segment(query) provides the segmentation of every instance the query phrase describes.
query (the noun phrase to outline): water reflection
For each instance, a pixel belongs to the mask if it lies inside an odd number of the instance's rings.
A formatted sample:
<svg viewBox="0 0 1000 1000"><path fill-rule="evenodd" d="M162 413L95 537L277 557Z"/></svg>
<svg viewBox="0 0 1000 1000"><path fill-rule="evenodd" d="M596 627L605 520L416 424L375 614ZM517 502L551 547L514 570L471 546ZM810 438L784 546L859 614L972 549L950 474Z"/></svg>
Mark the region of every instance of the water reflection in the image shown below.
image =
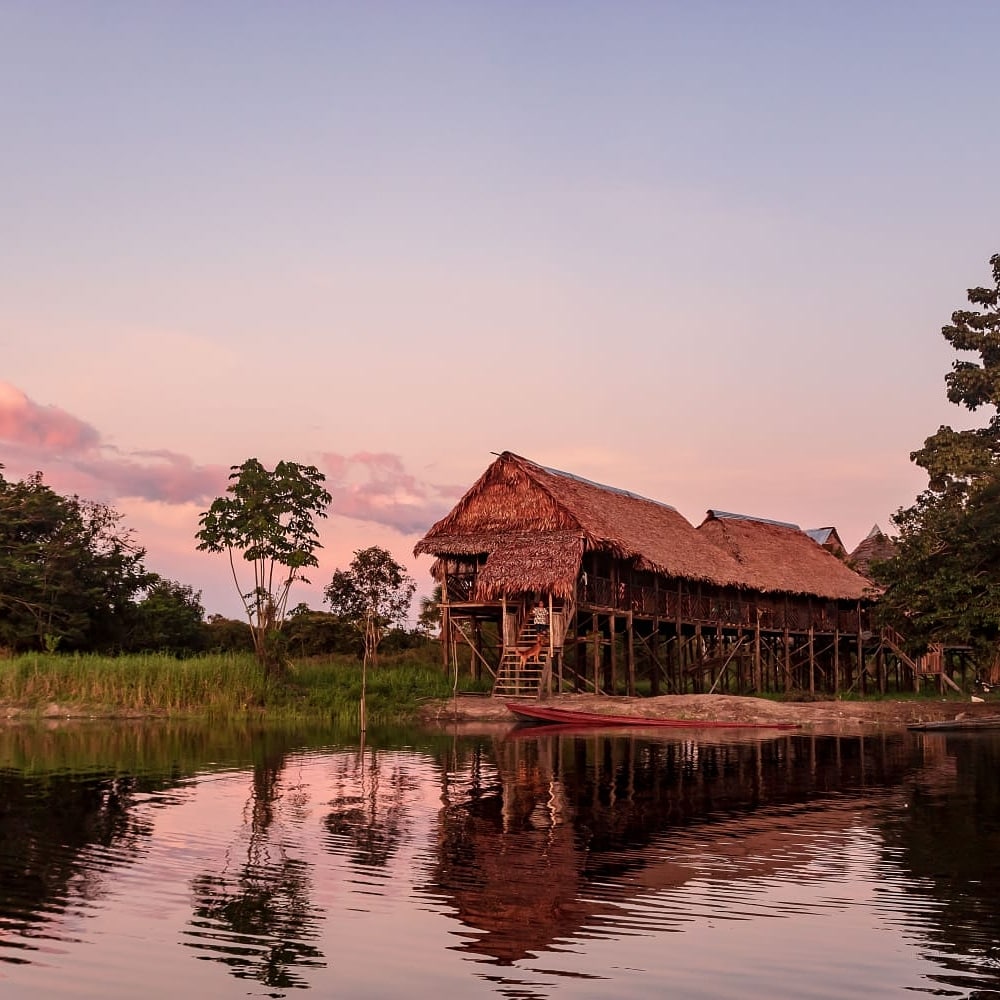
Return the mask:
<svg viewBox="0 0 1000 1000"><path fill-rule="evenodd" d="M405 836L410 818L408 800L417 787L417 781L397 759L362 746L355 757L341 764L336 773L336 794L330 802L330 809L324 820L325 833L324 846L332 855L344 855L357 870L385 869L396 854Z"/></svg>
<svg viewBox="0 0 1000 1000"><path fill-rule="evenodd" d="M621 933L625 902L698 879L724 878L729 885L809 865L819 849L829 854L841 849L859 809L896 787L919 762L912 743L904 739L783 738L746 743L723 739L672 741L624 735L532 738L529 732L495 746L495 780L484 783L481 770L449 777L439 818L442 831L439 866L428 890L451 901L467 931L458 949L502 965L562 948L579 934ZM656 922L659 931L689 917L663 911Z"/></svg>
<svg viewBox="0 0 1000 1000"><path fill-rule="evenodd" d="M324 956L315 943L322 914L312 901L311 864L291 855L286 838L272 835L282 804L286 753L281 749L267 749L253 767L248 800L243 815L242 843L237 843L223 871L202 874L193 879L194 914L183 942L201 952L198 957L223 962L236 978L256 980L273 989L301 988L309 985L297 970L325 967Z"/></svg>
<svg viewBox="0 0 1000 1000"><path fill-rule="evenodd" d="M415 990L515 997L776 996L882 995L907 990L946 996L992 997L1000 984L1000 734L928 734L856 738L782 736L755 740L614 734L405 735L366 746L329 744L329 736L246 729L108 728L61 734L0 731L0 990L3 995L285 995L296 990L385 997Z"/></svg>
<svg viewBox="0 0 1000 1000"><path fill-rule="evenodd" d="M55 774L26 778L11 769L0 770L0 933L0 961L25 961L18 951L36 951L49 935L48 925L72 908L81 917L106 893L107 880L116 868L136 863L143 854L151 828L148 818L136 814L135 805L138 796L165 786L162 780L107 773L92 773L81 779L79 775Z"/></svg>

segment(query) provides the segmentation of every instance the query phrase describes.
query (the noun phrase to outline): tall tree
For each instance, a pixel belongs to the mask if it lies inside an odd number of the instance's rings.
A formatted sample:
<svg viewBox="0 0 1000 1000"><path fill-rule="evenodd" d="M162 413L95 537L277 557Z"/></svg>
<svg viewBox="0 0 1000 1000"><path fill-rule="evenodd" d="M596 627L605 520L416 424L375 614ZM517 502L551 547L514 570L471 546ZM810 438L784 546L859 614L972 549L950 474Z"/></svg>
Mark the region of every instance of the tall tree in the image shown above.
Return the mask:
<svg viewBox="0 0 1000 1000"><path fill-rule="evenodd" d="M18 483L7 482L0 474L0 644L17 649L35 648L116 651L126 640L135 598L150 578L143 565L145 552L122 525L122 515L106 505L60 495L45 484L39 472Z"/></svg>
<svg viewBox="0 0 1000 1000"><path fill-rule="evenodd" d="M250 624L256 655L267 675L283 674L286 663L280 640L280 631L285 618L290 589L296 581L308 582L303 570L319 565L314 552L321 547L314 519L324 517L332 498L323 485L325 478L316 467L283 461L270 471L253 457L241 465L232 467L226 496L217 498L201 517L198 550L227 553L234 581ZM236 554L253 566L254 586L245 588L237 571Z"/></svg>
<svg viewBox="0 0 1000 1000"><path fill-rule="evenodd" d="M980 308L956 311L941 333L957 351L978 355L978 360L960 357L945 378L949 400L973 412L984 411L988 417L981 426L959 431L943 424L910 459L928 473L928 484L912 507L898 511L893 520L899 530L897 555L887 562L873 564L873 573L885 590L879 606L879 616L909 638L916 652L931 642L971 645L988 660L994 681L1000 677L1000 423L1000 253L990 257L994 285L968 289L969 304Z"/></svg>

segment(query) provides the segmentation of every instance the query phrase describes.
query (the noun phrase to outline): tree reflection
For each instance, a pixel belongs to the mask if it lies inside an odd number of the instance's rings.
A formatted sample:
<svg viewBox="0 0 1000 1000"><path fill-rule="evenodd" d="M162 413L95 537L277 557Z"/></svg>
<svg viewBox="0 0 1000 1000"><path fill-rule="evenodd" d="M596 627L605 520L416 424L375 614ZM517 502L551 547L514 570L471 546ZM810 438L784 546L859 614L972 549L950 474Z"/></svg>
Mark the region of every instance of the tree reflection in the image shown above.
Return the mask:
<svg viewBox="0 0 1000 1000"><path fill-rule="evenodd" d="M12 929L21 939L28 939L65 910L72 896L92 900L101 897L109 871L139 859L151 830L151 822L135 810L135 793L151 789L158 782L140 782L132 775L50 775L40 778L27 778L12 771L0 771L0 928Z"/></svg>
<svg viewBox="0 0 1000 1000"><path fill-rule="evenodd" d="M326 845L332 854L345 854L353 865L366 868L386 868L400 847L408 819L407 795L416 785L405 770L393 764L391 758L374 751L368 753L363 745L346 772L339 776L339 792L330 803L331 809L324 821L327 834Z"/></svg>
<svg viewBox="0 0 1000 1000"><path fill-rule="evenodd" d="M234 871L198 876L192 884L196 902L186 945L205 951L201 957L224 963L237 979L254 979L273 989L308 988L308 983L296 970L326 967L322 952L312 943L317 939L321 912L311 901L312 883L308 863L288 856L282 836L272 836L280 812L285 755L281 751L268 754L253 767L251 790L244 813L246 841L245 860Z"/></svg>
<svg viewBox="0 0 1000 1000"><path fill-rule="evenodd" d="M995 918L1000 909L1000 737L979 733L970 735L923 735L925 765L910 788L906 810L888 814L883 825L884 854L913 877L899 887L917 897L931 897L939 904L933 909L920 906L919 934L933 942L941 954L937 958L948 972L936 978L954 987L970 988L968 968L971 961L990 974L994 987L1000 966L1000 931Z"/></svg>

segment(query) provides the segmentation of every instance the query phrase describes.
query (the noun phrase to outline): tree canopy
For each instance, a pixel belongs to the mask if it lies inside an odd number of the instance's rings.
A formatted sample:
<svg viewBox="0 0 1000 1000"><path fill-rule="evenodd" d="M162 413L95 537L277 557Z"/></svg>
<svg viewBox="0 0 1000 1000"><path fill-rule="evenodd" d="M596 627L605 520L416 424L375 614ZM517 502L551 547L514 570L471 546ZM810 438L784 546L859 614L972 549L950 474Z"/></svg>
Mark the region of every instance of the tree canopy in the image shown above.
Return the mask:
<svg viewBox="0 0 1000 1000"><path fill-rule="evenodd" d="M145 551L122 525L121 515L106 505L60 495L45 484L39 472L22 481L10 483L0 475L0 645L15 649L58 649L115 652L127 646L137 596L151 580L143 565Z"/></svg>
<svg viewBox="0 0 1000 1000"><path fill-rule="evenodd" d="M401 626L407 617L417 584L388 551L376 546L355 551L353 560L347 570L337 569L323 594L334 614L353 624L364 636L365 662L377 663L378 648L387 631L394 626Z"/></svg>
<svg viewBox="0 0 1000 1000"><path fill-rule="evenodd" d="M200 518L198 550L227 553L232 574L249 622L257 657L267 673L283 671L285 659L280 647L279 633L285 618L290 589L296 581L308 582L303 570L319 565L314 552L321 547L314 519L324 517L332 498L323 485L326 477L315 467L281 460L272 471L252 457L239 466L232 466L226 496L217 498ZM237 554L253 567L253 587L241 583L236 561Z"/></svg>
<svg viewBox="0 0 1000 1000"><path fill-rule="evenodd" d="M988 419L980 426L959 430L943 425L910 458L928 473L928 484L912 507L898 511L893 520L899 531L895 558L871 567L884 592L878 608L882 620L895 626L919 650L931 642L971 646L989 658L994 679L1000 679L998 640L1000 636L1000 307L1000 253L990 258L994 285L968 289L969 304L980 308L955 311L941 333L962 354L945 378L949 400L973 412L984 411Z"/></svg>

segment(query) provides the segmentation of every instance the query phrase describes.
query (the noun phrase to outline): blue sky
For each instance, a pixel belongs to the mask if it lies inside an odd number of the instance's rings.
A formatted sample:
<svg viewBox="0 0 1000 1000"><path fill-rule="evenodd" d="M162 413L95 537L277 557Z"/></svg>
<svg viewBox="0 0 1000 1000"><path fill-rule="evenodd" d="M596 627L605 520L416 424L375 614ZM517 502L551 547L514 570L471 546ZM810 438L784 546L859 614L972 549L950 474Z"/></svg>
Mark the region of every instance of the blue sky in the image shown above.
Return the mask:
<svg viewBox="0 0 1000 1000"><path fill-rule="evenodd" d="M150 566L203 590L208 610L236 611L223 567L193 549L198 514L225 485L224 470L250 456L317 463L330 474L335 500L316 586L298 596L315 605L331 571L368 543L388 546L427 587L427 565L410 557L414 541L502 449L672 503L696 524L710 506L839 530L849 548L925 484L907 457L942 421L965 427L978 418L947 404L942 380L954 356L938 331L1000 248L995 113L1000 6L982 3L430 3L0 3L0 210L5 236L0 243L0 458L10 479L40 468L54 486L115 503L149 549Z"/></svg>

